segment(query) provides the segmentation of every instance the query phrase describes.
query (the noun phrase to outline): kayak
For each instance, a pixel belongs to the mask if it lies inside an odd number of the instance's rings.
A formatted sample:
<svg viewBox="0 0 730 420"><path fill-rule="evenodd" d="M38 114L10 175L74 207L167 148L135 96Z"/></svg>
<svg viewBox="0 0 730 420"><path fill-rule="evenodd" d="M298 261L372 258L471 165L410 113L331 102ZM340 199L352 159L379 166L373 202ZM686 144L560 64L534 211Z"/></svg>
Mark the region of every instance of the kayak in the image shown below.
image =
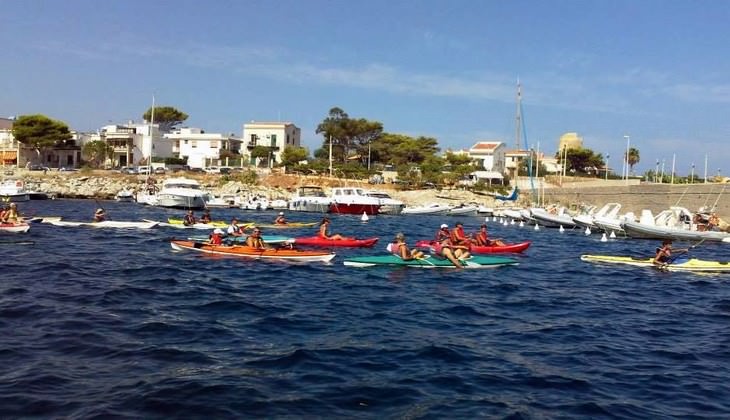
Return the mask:
<svg viewBox="0 0 730 420"><path fill-rule="evenodd" d="M531 244L530 240L520 243L510 244L506 244L502 246L485 246L471 245L470 252L474 254L508 253L519 253L525 251ZM415 246L419 248L429 248L436 252L440 252L441 247L439 243L435 241L422 240L416 242Z"/></svg>
<svg viewBox="0 0 730 420"><path fill-rule="evenodd" d="M208 223L201 223L199 222L192 225L185 226L182 219L168 218L168 222L170 225L177 226L187 227L204 228L214 229L215 228L226 228L231 224L223 221L212 221Z"/></svg>
<svg viewBox="0 0 730 420"><path fill-rule="evenodd" d="M26 223L0 223L0 232L15 233L24 233L28 231L31 227Z"/></svg>
<svg viewBox="0 0 730 420"><path fill-rule="evenodd" d="M403 266L427 268L457 268L448 259L444 259L428 256L422 259L404 260L394 254L384 255L347 258L344 262L345 266L361 267L384 266ZM514 259L502 257L482 256L473 256L462 261L464 268L486 268L510 265L517 265L518 261Z"/></svg>
<svg viewBox="0 0 730 420"><path fill-rule="evenodd" d="M55 226L70 227L78 227L85 226L97 228L125 228L148 229L152 228L158 225L158 222L152 221L135 222L127 221L108 221L110 220L99 222L81 222L65 221L58 219L44 219L43 223L49 223Z"/></svg>
<svg viewBox="0 0 730 420"><path fill-rule="evenodd" d="M285 224L259 224L255 222L246 222L246 224L262 228L278 229L301 228L312 227L318 224L317 222L289 222Z"/></svg>
<svg viewBox="0 0 730 420"><path fill-rule="evenodd" d="M365 239L345 238L338 240L326 239L316 236L312 237L304 237L294 238L294 244L300 245L330 247L373 247L378 240L377 237Z"/></svg>
<svg viewBox="0 0 730 420"><path fill-rule="evenodd" d="M279 244L288 242L293 243L294 239L290 237L279 235L262 235L263 241L268 244ZM224 242L228 242L241 243L245 242L248 236L244 235L245 236L224 236L223 239ZM193 237L189 237L186 239L193 241L199 241L203 242L208 241L209 237L199 236L195 236Z"/></svg>
<svg viewBox="0 0 730 420"><path fill-rule="evenodd" d="M652 267L668 271L701 272L730 272L730 262L711 261L692 258L677 258L674 262L660 266L653 263L653 258L639 258L627 256L582 255L581 260L586 262L616 264L623 264L642 267Z"/></svg>
<svg viewBox="0 0 730 420"><path fill-rule="evenodd" d="M335 257L334 253L321 251L301 250L287 248L279 249L266 249L262 250L242 245L211 245L200 242L180 240L171 240L171 248L178 251L183 250L192 250L205 253L245 257L259 259L274 259L313 262L319 261L326 262L331 260Z"/></svg>

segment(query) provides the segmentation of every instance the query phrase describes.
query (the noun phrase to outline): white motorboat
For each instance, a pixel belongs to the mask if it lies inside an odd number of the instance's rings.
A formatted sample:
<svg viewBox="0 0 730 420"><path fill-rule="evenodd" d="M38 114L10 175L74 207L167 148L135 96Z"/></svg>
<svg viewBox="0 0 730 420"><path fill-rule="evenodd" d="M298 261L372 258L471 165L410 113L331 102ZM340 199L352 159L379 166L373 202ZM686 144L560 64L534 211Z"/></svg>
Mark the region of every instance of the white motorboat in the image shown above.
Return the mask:
<svg viewBox="0 0 730 420"><path fill-rule="evenodd" d="M577 226L584 228L595 229L601 229L595 224L594 219L603 217L612 218L616 218L621 208L621 203L607 203L597 211L593 213L587 213L575 216L573 219Z"/></svg>
<svg viewBox="0 0 730 420"><path fill-rule="evenodd" d="M344 214L358 214L375 215L379 213L381 203L379 199L366 194L364 189L356 187L336 187L332 189L330 198L331 202L329 209L329 213Z"/></svg>
<svg viewBox="0 0 730 420"><path fill-rule="evenodd" d="M23 202L31 200L29 194L25 189L25 185L23 181L19 179L5 179L0 185L0 201L7 202Z"/></svg>
<svg viewBox="0 0 730 420"><path fill-rule="evenodd" d="M294 195L288 202L288 209L292 211L313 212L324 213L328 211L332 200L326 196L323 189L318 186L301 186L296 191Z"/></svg>
<svg viewBox="0 0 730 420"><path fill-rule="evenodd" d="M561 208L548 210L541 208L537 208L531 209L531 214L536 223L542 226L549 227L558 228L562 227L566 229L574 228L576 225L571 216L566 211L564 207L559 207Z"/></svg>
<svg viewBox="0 0 730 420"><path fill-rule="evenodd" d="M154 205L161 207L189 209L203 209L210 198L210 194L202 190L198 181L186 178L171 178L163 181L161 190L156 194L156 202Z"/></svg>
<svg viewBox="0 0 730 420"><path fill-rule="evenodd" d="M466 205L462 204L457 206L451 206L448 211L446 215L457 216L476 216L478 211L478 207L474 205Z"/></svg>
<svg viewBox="0 0 730 420"><path fill-rule="evenodd" d="M402 201L394 199L387 193L383 191L371 190L365 192L368 196L373 197L378 199L381 206L379 210L380 214L389 214L396 215L401 213L406 205Z"/></svg>
<svg viewBox="0 0 730 420"><path fill-rule="evenodd" d="M115 195L115 200L119 202L131 202L135 201L135 197L133 192L128 190L126 188L121 190Z"/></svg>
<svg viewBox="0 0 730 420"><path fill-rule="evenodd" d="M288 207L288 201L284 199L280 198L278 198L269 201L269 205L271 209L280 210L286 210Z"/></svg>
<svg viewBox="0 0 730 420"><path fill-rule="evenodd" d="M212 196L207 200L206 205L209 208L231 208L240 207L240 199L234 194L224 194L218 197L210 195Z"/></svg>
<svg viewBox="0 0 730 420"><path fill-rule="evenodd" d="M633 221L626 220L622 226L627 235L633 238L656 239L667 239L689 241L694 242L701 241L730 242L730 233L719 231L700 231L693 229L684 228L676 225L672 226L666 225L654 225Z"/></svg>
<svg viewBox="0 0 730 420"><path fill-rule="evenodd" d="M401 214L420 214L418 215L433 214L437 215L440 214L447 214L451 207L448 205L435 203L411 207L407 206L402 210Z"/></svg>
<svg viewBox="0 0 730 420"><path fill-rule="evenodd" d="M266 210L270 208L270 202L265 196L255 196L249 197L249 199L245 201L242 201L240 207L246 210Z"/></svg>

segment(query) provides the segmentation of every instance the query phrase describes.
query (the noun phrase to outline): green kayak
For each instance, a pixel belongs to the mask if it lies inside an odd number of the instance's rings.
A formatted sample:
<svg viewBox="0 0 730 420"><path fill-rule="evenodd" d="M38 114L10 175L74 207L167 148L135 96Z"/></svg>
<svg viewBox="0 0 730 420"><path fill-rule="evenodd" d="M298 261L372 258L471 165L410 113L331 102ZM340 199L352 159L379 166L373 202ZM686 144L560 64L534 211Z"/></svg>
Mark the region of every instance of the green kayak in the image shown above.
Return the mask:
<svg viewBox="0 0 730 420"><path fill-rule="evenodd" d="M404 260L397 256L391 254L387 255L359 257L348 258L344 262L345 266L363 267L382 266L405 266L427 268L456 268L448 259L444 259L428 256L422 259ZM512 258L485 256L473 256L468 259L462 261L465 268L482 268L495 267L509 265L517 265L518 261Z"/></svg>

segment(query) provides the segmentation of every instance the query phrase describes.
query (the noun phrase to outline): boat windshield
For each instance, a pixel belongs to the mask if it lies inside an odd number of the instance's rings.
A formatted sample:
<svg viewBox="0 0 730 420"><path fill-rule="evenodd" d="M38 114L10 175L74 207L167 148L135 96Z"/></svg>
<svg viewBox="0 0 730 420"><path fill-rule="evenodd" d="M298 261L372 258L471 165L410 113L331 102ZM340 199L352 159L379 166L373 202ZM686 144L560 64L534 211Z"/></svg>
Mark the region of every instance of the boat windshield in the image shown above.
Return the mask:
<svg viewBox="0 0 730 420"><path fill-rule="evenodd" d="M301 187L299 191L299 196L302 197L326 197L326 196L321 188L317 187Z"/></svg>
<svg viewBox="0 0 730 420"><path fill-rule="evenodd" d="M173 183L165 185L165 188L180 188L189 189L200 190L200 186L195 184L179 183Z"/></svg>

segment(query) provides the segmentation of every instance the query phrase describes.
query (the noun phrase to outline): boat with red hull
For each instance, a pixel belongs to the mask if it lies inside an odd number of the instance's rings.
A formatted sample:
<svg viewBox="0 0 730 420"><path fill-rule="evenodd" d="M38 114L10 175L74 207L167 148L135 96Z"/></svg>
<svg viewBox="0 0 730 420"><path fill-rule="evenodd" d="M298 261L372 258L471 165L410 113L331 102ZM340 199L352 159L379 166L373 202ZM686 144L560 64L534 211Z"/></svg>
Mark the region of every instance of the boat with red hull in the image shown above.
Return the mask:
<svg viewBox="0 0 730 420"><path fill-rule="evenodd" d="M369 196L364 189L353 187L334 187L330 197L331 201L328 212L339 214L358 214L377 215L380 211L381 203L379 199Z"/></svg>
<svg viewBox="0 0 730 420"><path fill-rule="evenodd" d="M342 239L337 240L322 238L318 236L306 237L294 238L293 242L297 245L328 247L373 247L379 239L377 237L364 239L350 238L347 237Z"/></svg>
<svg viewBox="0 0 730 420"><path fill-rule="evenodd" d="M520 243L510 244L506 244L502 246L495 245L491 246L485 246L471 245L470 252L474 254L508 253L520 253L526 250L531 244L530 240ZM435 241L422 240L416 242L416 247L423 248L430 248L436 252L440 252L440 245Z"/></svg>

